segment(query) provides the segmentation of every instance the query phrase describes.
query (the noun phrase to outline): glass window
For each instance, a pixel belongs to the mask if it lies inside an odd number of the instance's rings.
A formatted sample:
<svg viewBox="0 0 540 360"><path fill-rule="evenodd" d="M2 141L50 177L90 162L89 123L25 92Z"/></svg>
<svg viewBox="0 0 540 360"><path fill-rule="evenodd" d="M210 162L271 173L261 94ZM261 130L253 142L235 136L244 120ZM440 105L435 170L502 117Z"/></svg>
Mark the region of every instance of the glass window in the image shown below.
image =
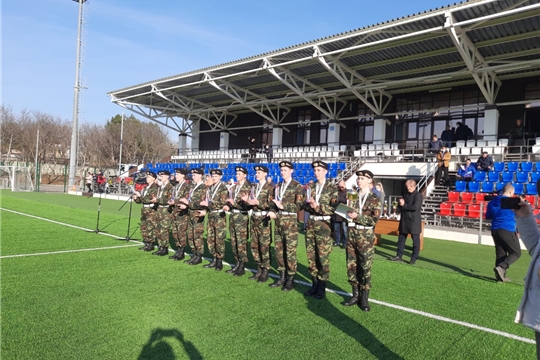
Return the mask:
<svg viewBox="0 0 540 360"><path fill-rule="evenodd" d="M374 127L371 125L369 125L364 127L364 142L373 142L373 131Z"/></svg>
<svg viewBox="0 0 540 360"><path fill-rule="evenodd" d="M408 138L411 139L416 139L417 137L417 123L415 122L411 122L407 124L408 126Z"/></svg>

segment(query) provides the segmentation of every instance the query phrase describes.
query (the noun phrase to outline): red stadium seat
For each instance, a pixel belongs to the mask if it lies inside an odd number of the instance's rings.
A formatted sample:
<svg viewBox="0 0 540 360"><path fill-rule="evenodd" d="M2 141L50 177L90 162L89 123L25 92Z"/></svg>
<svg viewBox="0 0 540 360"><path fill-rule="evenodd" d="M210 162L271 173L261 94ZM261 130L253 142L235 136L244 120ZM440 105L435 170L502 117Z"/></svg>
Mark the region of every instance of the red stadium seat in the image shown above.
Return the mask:
<svg viewBox="0 0 540 360"><path fill-rule="evenodd" d="M480 218L480 212L481 206L478 204L470 204L468 207L468 213L467 217L476 219Z"/></svg>
<svg viewBox="0 0 540 360"><path fill-rule="evenodd" d="M533 212L534 216L538 215L539 213L540 215L540 209L534 209ZM536 219L537 224L540 224L540 220L538 219Z"/></svg>
<svg viewBox="0 0 540 360"><path fill-rule="evenodd" d="M448 202L452 203L459 202L459 197L460 193L455 191L449 191L448 194Z"/></svg>
<svg viewBox="0 0 540 360"><path fill-rule="evenodd" d="M471 192L462 192L461 195L461 201L464 203L471 203L473 202L473 198L474 194Z"/></svg>
<svg viewBox="0 0 540 360"><path fill-rule="evenodd" d="M462 203L458 203L454 204L454 216L460 217L464 217L465 216L466 204Z"/></svg>
<svg viewBox="0 0 540 360"><path fill-rule="evenodd" d="M485 196L487 194L483 193L476 193L475 196L475 202L477 203L484 202Z"/></svg>
<svg viewBox="0 0 540 360"><path fill-rule="evenodd" d="M537 207L536 206L536 196L532 195L526 195L525 197L527 201L531 206L533 208Z"/></svg>
<svg viewBox="0 0 540 360"><path fill-rule="evenodd" d="M444 202L440 204L440 211L438 215L445 216L451 216L452 204L447 202Z"/></svg>

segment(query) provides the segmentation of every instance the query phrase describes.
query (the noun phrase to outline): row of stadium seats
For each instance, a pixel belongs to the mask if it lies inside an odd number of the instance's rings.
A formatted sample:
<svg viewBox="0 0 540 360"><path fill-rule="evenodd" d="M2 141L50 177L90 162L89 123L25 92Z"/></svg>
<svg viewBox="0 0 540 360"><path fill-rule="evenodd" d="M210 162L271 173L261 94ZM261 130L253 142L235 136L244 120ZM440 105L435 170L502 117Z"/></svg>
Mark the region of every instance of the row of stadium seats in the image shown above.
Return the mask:
<svg viewBox="0 0 540 360"><path fill-rule="evenodd" d="M439 212L436 214L439 216L446 216L465 217L470 218L479 219L481 211L483 212L482 217L485 218L487 207L485 203L483 207L483 211L481 204L452 203L446 202L442 202L440 206Z"/></svg>
<svg viewBox="0 0 540 360"><path fill-rule="evenodd" d="M494 171L485 172L483 171L477 171L474 176L474 180L478 182L488 181L493 182L503 181L504 182L512 182L512 181L524 183L528 182L532 182L536 183L540 178L540 171L529 172L525 171L500 171L502 172Z"/></svg>
<svg viewBox="0 0 540 360"><path fill-rule="evenodd" d="M467 203L465 204L487 202L485 198L488 194L480 193L464 192L448 191L448 198L447 203ZM538 195L525 195L526 201L535 209L538 205Z"/></svg>
<svg viewBox="0 0 540 360"><path fill-rule="evenodd" d="M497 192L501 191L506 183L510 183L514 186L515 190L515 194L521 194L538 195L536 187L536 183L532 182L525 183L513 182L510 181L506 182L502 181L496 182L485 181L481 182L472 181L468 182L460 180L456 181L455 188L456 192L462 192L466 191L473 192L481 192L488 193Z"/></svg>

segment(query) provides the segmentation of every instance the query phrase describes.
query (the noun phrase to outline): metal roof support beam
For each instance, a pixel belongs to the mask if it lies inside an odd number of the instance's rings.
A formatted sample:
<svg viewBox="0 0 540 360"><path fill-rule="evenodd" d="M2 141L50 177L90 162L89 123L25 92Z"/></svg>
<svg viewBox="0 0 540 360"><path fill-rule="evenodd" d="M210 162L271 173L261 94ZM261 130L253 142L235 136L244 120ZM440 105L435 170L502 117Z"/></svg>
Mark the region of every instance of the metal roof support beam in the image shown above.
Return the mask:
<svg viewBox="0 0 540 360"><path fill-rule="evenodd" d="M136 104L124 102L115 102L120 106L129 110L141 116L159 124L174 131L187 134L185 126L184 128L179 127L177 123L175 122L176 127L169 125L169 121L170 117L167 117L165 123L159 119L161 116L157 117L150 114L153 109L148 108L148 114L141 108L139 104Z"/></svg>
<svg viewBox="0 0 540 360"><path fill-rule="evenodd" d="M489 104L495 104L495 100L501 85L501 81L493 71L482 72L480 76L476 71L480 68L487 67L488 65L486 61L464 31L458 26L454 25L455 21L452 12L447 12L446 15L445 27L458 51L479 88Z"/></svg>

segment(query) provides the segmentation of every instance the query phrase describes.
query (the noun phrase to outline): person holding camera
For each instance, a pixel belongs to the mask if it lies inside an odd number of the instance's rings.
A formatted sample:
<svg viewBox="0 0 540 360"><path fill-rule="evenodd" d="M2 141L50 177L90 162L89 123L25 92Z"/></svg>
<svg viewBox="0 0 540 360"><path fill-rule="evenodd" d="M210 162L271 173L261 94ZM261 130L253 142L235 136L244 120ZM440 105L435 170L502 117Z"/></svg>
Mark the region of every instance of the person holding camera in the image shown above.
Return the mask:
<svg viewBox="0 0 540 360"><path fill-rule="evenodd" d="M521 255L521 251L516 229L516 222L514 217L514 213L509 207L504 204L506 198L512 198L514 195L514 188L512 184L508 183L502 188L502 196L498 196L492 199L488 204L486 215L486 219L491 219L491 233L495 245L496 257L494 271L496 279L501 282L506 282L511 279L506 278L506 273L510 266L519 259Z"/></svg>
<svg viewBox="0 0 540 360"><path fill-rule="evenodd" d="M448 172L449 164L451 156L450 152L448 150L445 144L437 154L437 158L438 166L437 172L435 176L435 181L436 185L440 184L441 180L441 174L444 180L443 185L448 187L449 181L449 177Z"/></svg>

